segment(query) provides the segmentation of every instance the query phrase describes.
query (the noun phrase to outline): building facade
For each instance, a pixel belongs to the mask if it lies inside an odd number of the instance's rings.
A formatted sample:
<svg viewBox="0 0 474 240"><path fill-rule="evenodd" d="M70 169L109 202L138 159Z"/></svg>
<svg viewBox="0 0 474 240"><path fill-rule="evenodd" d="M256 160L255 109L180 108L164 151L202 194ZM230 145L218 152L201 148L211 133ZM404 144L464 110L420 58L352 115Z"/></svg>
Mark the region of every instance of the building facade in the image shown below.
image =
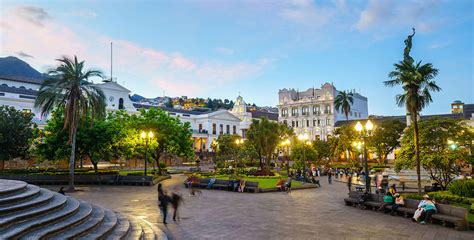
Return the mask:
<svg viewBox="0 0 474 240"><path fill-rule="evenodd" d="M307 134L311 140L319 139L326 140L328 136L332 134L335 128L335 123L342 120L346 120L346 117L342 111L336 111L334 104L334 100L339 92L331 83L324 83L320 89L312 88L302 92L297 91L294 89L283 89L279 91L279 104L278 102L279 116L278 121L294 129L296 134ZM368 118L368 102L367 98L352 90L353 96L353 103L351 106L351 110L348 116L349 120L364 119Z"/></svg>

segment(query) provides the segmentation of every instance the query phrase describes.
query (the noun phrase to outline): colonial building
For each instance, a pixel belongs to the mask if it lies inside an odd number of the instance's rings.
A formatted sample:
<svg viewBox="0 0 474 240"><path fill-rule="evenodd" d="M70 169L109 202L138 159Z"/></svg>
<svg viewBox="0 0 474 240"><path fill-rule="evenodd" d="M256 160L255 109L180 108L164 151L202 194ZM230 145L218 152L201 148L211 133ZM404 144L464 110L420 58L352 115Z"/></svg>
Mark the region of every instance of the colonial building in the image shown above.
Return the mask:
<svg viewBox="0 0 474 240"><path fill-rule="evenodd" d="M277 122L278 120L278 115L279 114L266 111L249 109L242 96L239 95L236 100L233 107L230 111L232 114L241 120L240 125L241 132L239 133L242 137L246 138L246 131L249 129L252 122L252 119L259 119L263 117L267 117L270 121L274 121Z"/></svg>
<svg viewBox="0 0 474 240"><path fill-rule="evenodd" d="M278 121L287 125L293 128L296 134L307 134L311 140L319 139L326 140L328 135L332 135L336 122L347 119L342 111L336 111L334 104L334 100L339 92L331 83L325 83L320 89L312 88L302 92L297 91L294 89L283 89L279 91L279 102L278 106L279 112L279 116ZM351 106L351 110L348 116L349 120L360 119L366 119L368 116L368 102L367 98L352 90L353 96L353 103Z"/></svg>

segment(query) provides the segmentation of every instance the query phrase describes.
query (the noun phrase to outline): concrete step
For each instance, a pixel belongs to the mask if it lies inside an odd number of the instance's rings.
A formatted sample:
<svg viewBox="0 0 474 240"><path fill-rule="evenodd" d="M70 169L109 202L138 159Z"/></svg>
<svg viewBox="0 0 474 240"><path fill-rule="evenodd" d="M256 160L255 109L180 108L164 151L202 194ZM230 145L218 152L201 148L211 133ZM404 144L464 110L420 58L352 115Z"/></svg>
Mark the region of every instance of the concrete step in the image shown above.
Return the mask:
<svg viewBox="0 0 474 240"><path fill-rule="evenodd" d="M13 180L10 180L2 179L2 184L0 184L0 196L7 196L12 195L17 193L15 192L21 192L25 189L28 184L25 182Z"/></svg>
<svg viewBox="0 0 474 240"><path fill-rule="evenodd" d="M27 185L25 189L21 192L18 192L18 194L11 195L9 196L0 196L0 205L8 204L13 203L19 203L19 202L28 200L36 196L40 193L40 188L36 186L32 185Z"/></svg>
<svg viewBox="0 0 474 240"><path fill-rule="evenodd" d="M0 230L2 238L9 239L14 238L18 238L27 233L37 228L48 225L53 224L77 212L80 204L79 201L69 197L65 197L68 198L62 208L58 208L53 212L48 212L47 214L33 218L27 220L19 223L16 223L5 229Z"/></svg>
<svg viewBox="0 0 474 240"><path fill-rule="evenodd" d="M125 237L125 239L144 239L144 235L145 235L142 227L138 220L134 218L130 218L131 229Z"/></svg>
<svg viewBox="0 0 474 240"><path fill-rule="evenodd" d="M10 212L16 212L21 210L30 208L37 207L45 203L46 203L53 197L54 193L48 190L44 189L42 189L37 197L29 199L29 200L17 203L15 202L7 204L0 206L0 216L6 214Z"/></svg>
<svg viewBox="0 0 474 240"><path fill-rule="evenodd" d="M80 202L78 210L73 214L59 219L55 223L48 225L44 225L39 228L29 232L20 238L27 239L41 239L47 237L49 240L49 236L62 231L62 230L71 228L82 223L82 222L86 221L91 214L92 208L90 204L84 202Z"/></svg>
<svg viewBox="0 0 474 240"><path fill-rule="evenodd" d="M107 209L104 209L105 215L104 220L98 225L96 227L86 234L78 238L79 239L85 240L102 238L106 236L107 234L111 232L117 223L117 218L116 214L112 211Z"/></svg>
<svg viewBox="0 0 474 240"><path fill-rule="evenodd" d="M107 240L122 239L124 238L129 231L131 226L129 220L124 216L118 213L115 213L117 216L118 221L114 228L106 238Z"/></svg>
<svg viewBox="0 0 474 240"><path fill-rule="evenodd" d="M59 194L55 194L49 191L50 190L41 189L41 191L50 196L49 200L45 204L39 205L35 207L30 208L16 211L5 215L0 215L0 229L7 227L11 224L40 215L51 212L58 208L62 207L66 202L67 198L64 196Z"/></svg>
<svg viewBox="0 0 474 240"><path fill-rule="evenodd" d="M84 221L80 224L70 227L63 231L47 237L49 238L47 239L52 239L56 240L63 239L70 239L77 238L84 235L88 234L92 229L100 224L101 224L104 219L105 213L103 208L93 204L91 204L92 210L91 215Z"/></svg>

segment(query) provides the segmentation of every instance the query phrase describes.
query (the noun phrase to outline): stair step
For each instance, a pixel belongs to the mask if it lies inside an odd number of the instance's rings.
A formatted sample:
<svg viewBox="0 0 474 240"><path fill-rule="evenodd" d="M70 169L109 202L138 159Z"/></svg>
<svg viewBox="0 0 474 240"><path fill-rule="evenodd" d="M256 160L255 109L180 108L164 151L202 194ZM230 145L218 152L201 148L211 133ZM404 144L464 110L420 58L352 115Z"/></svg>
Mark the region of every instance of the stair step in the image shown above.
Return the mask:
<svg viewBox="0 0 474 240"><path fill-rule="evenodd" d="M51 196L49 200L46 204L40 205L36 207L14 212L6 215L0 216L0 230L10 224L19 221L53 211L57 208L63 206L66 202L67 198L62 195L53 193L48 190L42 189L41 192L50 196Z"/></svg>
<svg viewBox="0 0 474 240"><path fill-rule="evenodd" d="M48 237L48 239L67 239L76 238L80 236L82 236L86 234L97 225L101 224L104 219L105 213L103 208L93 204L91 204L92 210L92 212L88 219L83 222L80 224L73 227L67 229L62 232L53 235Z"/></svg>
<svg viewBox="0 0 474 240"><path fill-rule="evenodd" d="M143 239L144 235L144 232L142 227L138 220L133 218L129 218L130 220L131 229L130 230L126 236L126 239Z"/></svg>
<svg viewBox="0 0 474 240"><path fill-rule="evenodd" d="M63 218L53 224L47 225L29 232L21 237L27 239L32 239L43 238L50 235L57 233L63 230L80 224L87 219L91 215L92 209L91 204L83 202L79 202L79 207L77 211L73 214Z"/></svg>
<svg viewBox="0 0 474 240"><path fill-rule="evenodd" d="M0 205L12 203L13 202L18 203L22 201L28 200L33 197L40 193L40 188L36 186L32 185L27 185L26 189L22 192L18 194L13 195L4 197L5 196L0 196Z"/></svg>
<svg viewBox="0 0 474 240"><path fill-rule="evenodd" d="M136 223L140 224L143 231L143 239L150 240L160 239L156 237L158 233L162 231L158 230L155 233L156 226L154 229L153 226L144 220L136 218L137 217L131 217L131 221L135 221Z"/></svg>
<svg viewBox="0 0 474 240"><path fill-rule="evenodd" d="M18 211L24 209L26 209L39 206L48 201L53 197L54 193L50 191L45 189L41 189L40 192L39 196L22 202L17 203L13 203L7 204L0 206L0 215L6 214L9 212Z"/></svg>
<svg viewBox="0 0 474 240"><path fill-rule="evenodd" d="M17 223L7 229L1 230L2 234L1 238L7 238L5 239L13 238L17 238L22 235L38 227L39 227L54 223L75 213L78 209L80 204L79 201L69 197L65 197L68 199L61 209L60 208L53 212L49 212L48 214L44 215L34 218L28 220L20 223Z"/></svg>
<svg viewBox="0 0 474 240"><path fill-rule="evenodd" d="M130 225L130 221L124 216L118 213L116 213L118 221L118 222L111 233L106 237L107 240L122 239L126 236L129 231L131 227Z"/></svg>
<svg viewBox="0 0 474 240"><path fill-rule="evenodd" d="M84 235L77 239L87 240L92 239L97 239L102 237L106 235L113 230L113 229L117 223L117 218L116 214L112 211L108 209L104 209L105 215L104 220L98 225L89 233L86 235Z"/></svg>
<svg viewBox="0 0 474 240"><path fill-rule="evenodd" d="M2 184L0 186L0 196L15 194L15 192L22 191L23 191L24 188L26 188L27 184L28 183L20 181L12 180L2 180Z"/></svg>

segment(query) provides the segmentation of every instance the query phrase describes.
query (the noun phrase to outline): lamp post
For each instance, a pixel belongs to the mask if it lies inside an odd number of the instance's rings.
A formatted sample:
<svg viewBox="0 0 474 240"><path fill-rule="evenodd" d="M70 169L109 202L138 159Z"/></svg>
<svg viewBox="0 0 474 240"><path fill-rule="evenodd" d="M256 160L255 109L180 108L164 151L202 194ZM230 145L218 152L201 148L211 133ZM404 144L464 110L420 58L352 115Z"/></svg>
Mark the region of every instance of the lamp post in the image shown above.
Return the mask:
<svg viewBox="0 0 474 240"><path fill-rule="evenodd" d="M307 134L299 134L297 139L303 143L303 176L306 181L306 161L305 150L306 146L304 145L311 145L311 144L308 140L309 138Z"/></svg>
<svg viewBox="0 0 474 240"><path fill-rule="evenodd" d="M374 126L370 120L368 120L364 127L359 121L355 126L355 130L359 133L361 140L359 146L363 144L364 169L365 167L365 183L366 191L371 192L370 180L369 173L367 155L366 141L369 136L370 138Z"/></svg>
<svg viewBox="0 0 474 240"><path fill-rule="evenodd" d="M238 155L237 157L238 148L240 145L244 143L244 139L236 139L235 141L236 147L237 145L235 152L234 167L236 169L235 172L237 169L237 159Z"/></svg>
<svg viewBox="0 0 474 240"><path fill-rule="evenodd" d="M141 136L141 138L145 140L145 162L144 175L147 176L147 171L148 153L148 143L151 138L153 138L153 132L151 131L148 132L148 134L144 131L142 131ZM160 167L158 163L158 167L160 170Z"/></svg>
<svg viewBox="0 0 474 240"><path fill-rule="evenodd" d="M287 140L284 140L280 143L282 147L283 146L284 150L283 148L284 154L284 158L286 158L286 164L287 174L289 177L289 155L288 150L289 152L289 146L291 143L289 139L285 139Z"/></svg>

